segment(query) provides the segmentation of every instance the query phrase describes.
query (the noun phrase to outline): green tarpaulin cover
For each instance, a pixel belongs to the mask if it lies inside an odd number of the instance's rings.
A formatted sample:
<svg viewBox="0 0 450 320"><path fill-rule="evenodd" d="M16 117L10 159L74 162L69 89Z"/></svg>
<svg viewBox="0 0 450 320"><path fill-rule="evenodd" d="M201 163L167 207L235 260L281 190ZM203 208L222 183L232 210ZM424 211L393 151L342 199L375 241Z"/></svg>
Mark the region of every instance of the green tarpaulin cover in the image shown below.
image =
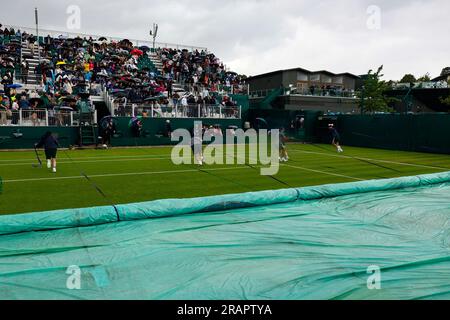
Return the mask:
<svg viewBox="0 0 450 320"><path fill-rule="evenodd" d="M434 299L450 299L450 172L438 174L392 179L191 199L172 199L125 205L4 216L0 217L0 299L7 299ZM380 289L369 289L367 283L374 267L380 269ZM74 278L78 276L75 270L79 270L79 289L73 288Z"/></svg>

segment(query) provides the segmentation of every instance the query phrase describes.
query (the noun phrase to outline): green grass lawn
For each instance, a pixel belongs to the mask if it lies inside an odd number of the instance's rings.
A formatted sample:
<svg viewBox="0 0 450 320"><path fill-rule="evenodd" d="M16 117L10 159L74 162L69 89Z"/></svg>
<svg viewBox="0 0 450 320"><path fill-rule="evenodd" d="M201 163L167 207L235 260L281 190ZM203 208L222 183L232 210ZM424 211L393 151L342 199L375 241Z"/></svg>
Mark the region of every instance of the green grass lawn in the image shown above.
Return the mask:
<svg viewBox="0 0 450 320"><path fill-rule="evenodd" d="M339 154L330 145L315 145L290 144L288 148L291 158L289 162L281 164L277 179L260 175L259 168L242 165L219 165L203 166L201 171L194 165L174 165L170 159L171 147L165 147L112 149L108 150L82 150L58 152L58 172L52 175L47 168L33 168L31 164L36 163L34 151L0 152L0 176L3 180L3 191L0 195L0 214L7 214L70 208L74 208L144 201L166 198L183 198L284 188L288 186L296 187L396 177L447 171L450 171L450 156L431 154L348 147L343 155ZM103 198L92 184L80 172L84 173L106 194L107 199Z"/></svg>

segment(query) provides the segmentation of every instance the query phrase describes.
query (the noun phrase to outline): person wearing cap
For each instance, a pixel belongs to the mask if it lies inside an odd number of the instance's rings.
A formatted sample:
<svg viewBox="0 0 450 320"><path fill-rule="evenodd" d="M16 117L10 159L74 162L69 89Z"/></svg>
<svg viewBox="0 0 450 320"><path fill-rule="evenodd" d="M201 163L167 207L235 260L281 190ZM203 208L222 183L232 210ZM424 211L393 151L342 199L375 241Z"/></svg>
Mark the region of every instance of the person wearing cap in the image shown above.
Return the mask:
<svg viewBox="0 0 450 320"><path fill-rule="evenodd" d="M331 134L332 138L332 145L333 145L337 148L337 152L340 153L344 152L340 145L340 136L333 124L329 124L329 130Z"/></svg>
<svg viewBox="0 0 450 320"><path fill-rule="evenodd" d="M169 137L170 139L173 130L172 129L170 120L166 120L165 129L165 137Z"/></svg>

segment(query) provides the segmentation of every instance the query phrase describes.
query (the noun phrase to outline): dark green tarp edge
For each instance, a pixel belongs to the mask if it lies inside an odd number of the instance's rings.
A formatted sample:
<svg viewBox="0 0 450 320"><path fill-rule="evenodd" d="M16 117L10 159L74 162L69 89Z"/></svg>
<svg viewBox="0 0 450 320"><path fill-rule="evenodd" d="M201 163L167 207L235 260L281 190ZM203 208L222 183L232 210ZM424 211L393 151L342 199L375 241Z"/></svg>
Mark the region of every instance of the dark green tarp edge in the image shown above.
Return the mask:
<svg viewBox="0 0 450 320"><path fill-rule="evenodd" d="M304 201L335 197L352 194L425 186L450 182L450 172L443 172L434 174L378 180L370 180L358 182L325 185L319 186L245 193L186 199L167 199L138 203L110 206L62 210L0 216L0 235L12 234L17 233L89 226L117 222L118 220L125 221L154 218L158 218L205 212L212 212L240 208L262 206L291 202L299 200Z"/></svg>

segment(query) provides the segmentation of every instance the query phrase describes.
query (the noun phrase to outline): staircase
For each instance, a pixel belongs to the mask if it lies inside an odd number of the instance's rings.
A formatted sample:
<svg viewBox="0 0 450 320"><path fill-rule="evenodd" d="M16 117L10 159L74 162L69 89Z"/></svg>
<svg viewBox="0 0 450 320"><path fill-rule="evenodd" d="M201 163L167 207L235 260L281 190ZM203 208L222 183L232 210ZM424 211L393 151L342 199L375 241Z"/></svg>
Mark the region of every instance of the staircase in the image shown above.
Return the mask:
<svg viewBox="0 0 450 320"><path fill-rule="evenodd" d="M97 138L95 132L95 126L91 124L92 125L80 125L79 130L79 145L80 147L84 146L95 145L97 144Z"/></svg>
<svg viewBox="0 0 450 320"><path fill-rule="evenodd" d="M162 74L163 72L163 64L161 60L158 55L154 52L150 52L149 55L150 60L151 60L159 72L160 73Z"/></svg>
<svg viewBox="0 0 450 320"><path fill-rule="evenodd" d="M271 107L271 103L279 96L283 94L284 90L283 88L278 88L280 89L275 89L268 94L259 104L259 108L264 109L270 109Z"/></svg>
<svg viewBox="0 0 450 320"><path fill-rule="evenodd" d="M31 49L27 48L27 44L25 40L22 44L22 59L25 59L29 64L29 68L27 80L27 84L22 83L22 78L18 77L17 81L23 84L23 89L38 89L42 87L41 82L41 76L36 74L35 71L39 64L39 57L37 47L34 51L34 55L31 51Z"/></svg>
<svg viewBox="0 0 450 320"><path fill-rule="evenodd" d="M88 113L81 113L80 115L79 128L79 147L97 145L96 127L93 123L92 114Z"/></svg>
<svg viewBox="0 0 450 320"><path fill-rule="evenodd" d="M163 64L159 56L154 52L150 52L149 55L149 57L153 63L160 74L163 74ZM183 86L181 83L177 82L174 81L172 85L172 90L173 92L180 91L185 91Z"/></svg>

